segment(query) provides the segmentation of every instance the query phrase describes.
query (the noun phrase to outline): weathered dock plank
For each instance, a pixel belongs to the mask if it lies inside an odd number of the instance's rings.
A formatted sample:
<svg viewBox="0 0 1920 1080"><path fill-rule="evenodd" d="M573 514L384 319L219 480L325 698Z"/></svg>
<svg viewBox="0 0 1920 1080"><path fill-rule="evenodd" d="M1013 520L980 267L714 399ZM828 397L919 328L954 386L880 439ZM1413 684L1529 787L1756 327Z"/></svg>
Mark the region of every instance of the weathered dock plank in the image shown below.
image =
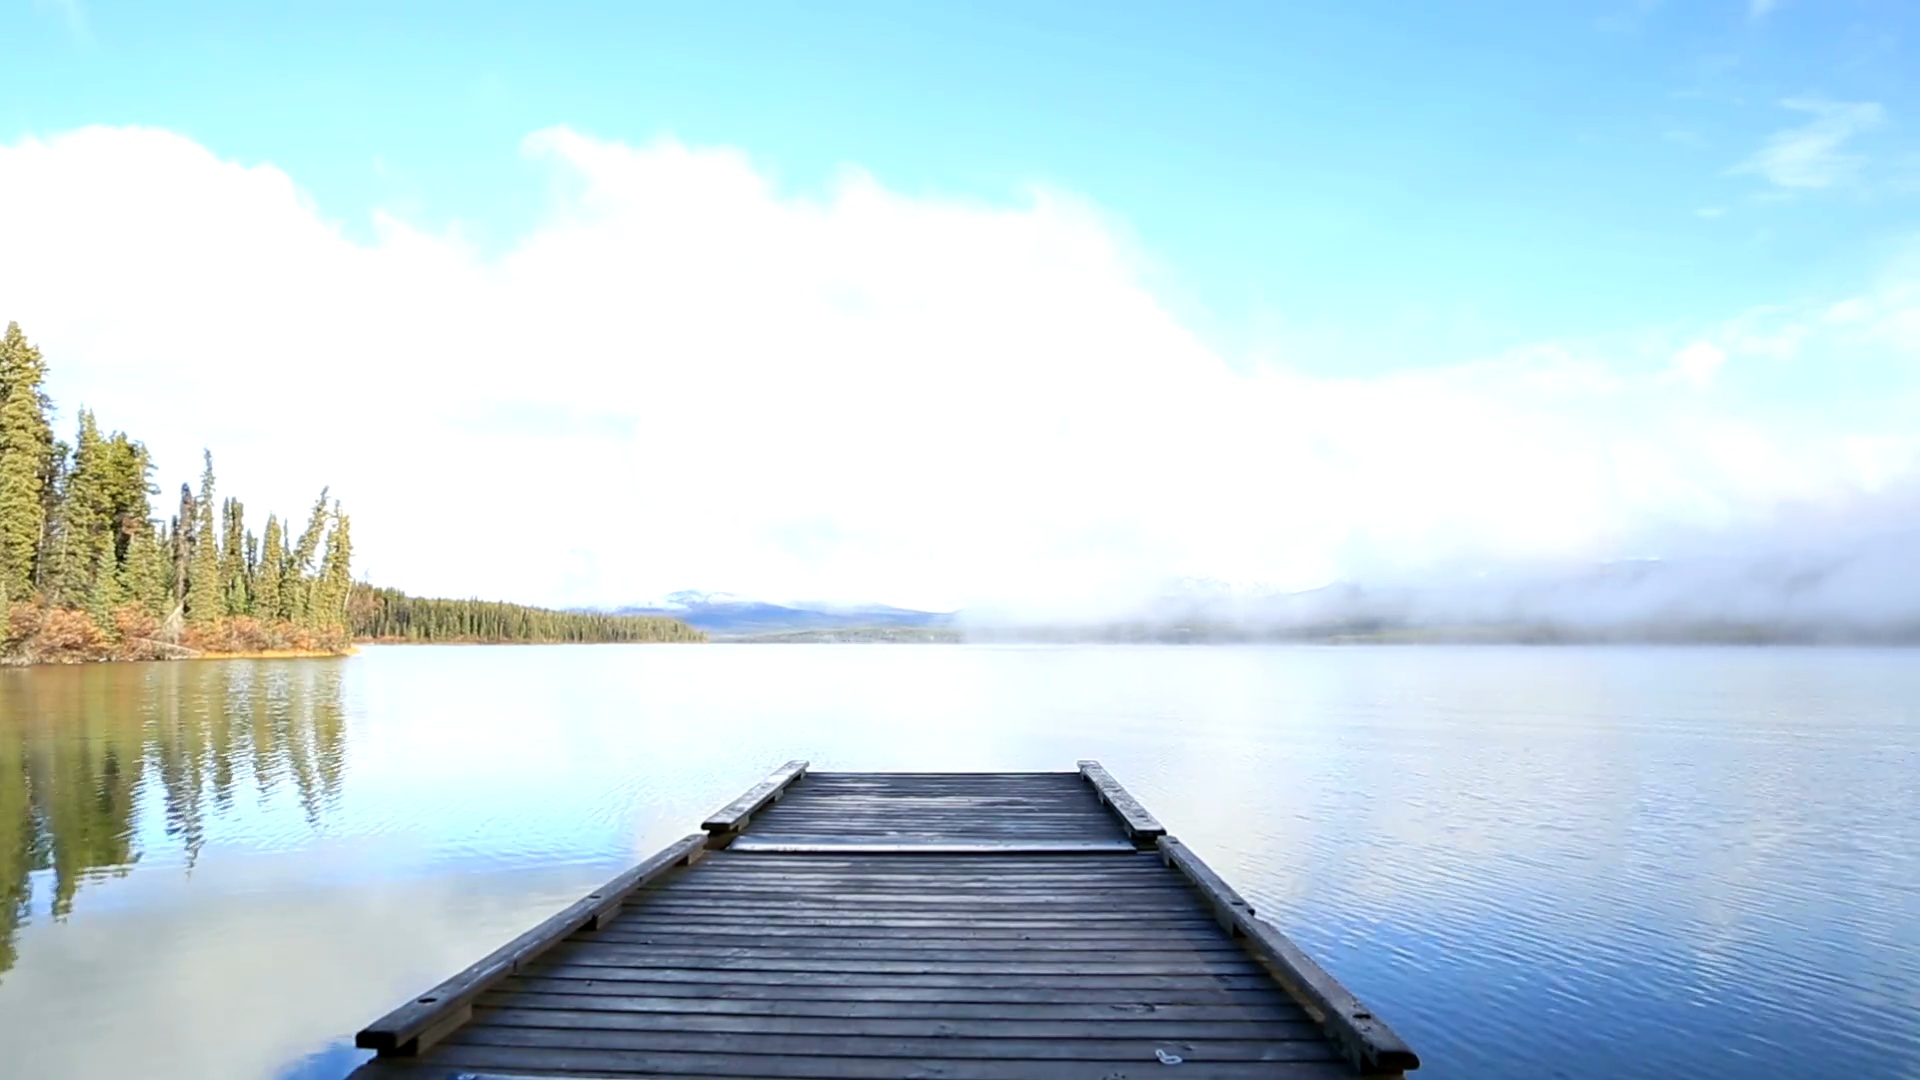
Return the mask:
<svg viewBox="0 0 1920 1080"><path fill-rule="evenodd" d="M714 813L702 823L702 829L711 834L726 834L736 832L745 827L753 815L778 799L786 788L806 773L809 763L801 759L789 762L766 779Z"/></svg>
<svg viewBox="0 0 1920 1080"><path fill-rule="evenodd" d="M853 1017L836 1010L804 1015L771 1016L764 1014L682 1014L666 1011L603 1008L603 999L579 998L571 1005L560 1005L535 997L496 1006L487 1015L492 1026L659 1032L712 1032L750 1035L871 1036L977 1039L1042 1039L1063 1035L1090 1039L1187 1038L1240 1042L1263 1040L1319 1041L1322 1031L1311 1022L1203 1019L1196 1017L1166 1019L1089 1015L1085 1008L1079 1016L963 1018L942 1016L916 1018L895 1016Z"/></svg>
<svg viewBox="0 0 1920 1080"><path fill-rule="evenodd" d="M1396 1036L1175 839L1094 761L1069 774L816 774L796 760L710 817L703 828L363 1031L358 1043L379 1052L363 1079L562 1076L735 1077L930 1077L988 1080L1140 1076L1178 1060L1180 1077L1314 1077L1403 1072L1419 1063Z"/></svg>
<svg viewBox="0 0 1920 1080"><path fill-rule="evenodd" d="M1078 763L1081 775L1092 785L1100 801L1109 806L1118 817L1130 840L1140 847L1149 847L1166 832L1158 821L1095 761L1085 760Z"/></svg>
<svg viewBox="0 0 1920 1080"><path fill-rule="evenodd" d="M1399 1072L1418 1067L1418 1058L1404 1042L1277 928L1257 917L1253 907L1177 839L1162 836L1157 845L1169 863L1187 877L1215 907L1217 915L1231 932L1249 938L1253 950L1281 984L1362 1068L1376 1072Z"/></svg>
<svg viewBox="0 0 1920 1080"><path fill-rule="evenodd" d="M1131 844L1111 839L1075 839L1061 840L1042 838L997 840L974 837L950 839L931 832L891 834L886 840L844 840L825 834L743 839L736 842L742 852L795 853L830 852L850 852L874 854L915 853L960 854L1062 854L1108 852L1133 849Z"/></svg>
<svg viewBox="0 0 1920 1080"><path fill-rule="evenodd" d="M644 1076L652 1080L686 1077L724 1077L734 1080L1077 1080L1112 1076L1116 1065L1144 1070L1132 1048L1122 1064L1100 1059L1075 1061L973 1060L951 1058L745 1055L728 1051L706 1054L548 1048L450 1045L443 1051L438 1066L417 1071L415 1075L466 1080L517 1080L532 1076L581 1076L585 1077ZM1341 1074L1332 1062L1198 1062L1182 1065L1181 1078L1222 1080L1320 1080ZM1150 1047L1147 1060L1152 1065L1157 1047Z"/></svg>
<svg viewBox="0 0 1920 1080"><path fill-rule="evenodd" d="M1120 839L1096 791L1073 774L828 774L813 774L755 820L751 834L741 837L742 851L826 854L832 849L892 854L894 847L925 846L931 850L897 852L952 855L973 851L1038 854L1112 850Z"/></svg>

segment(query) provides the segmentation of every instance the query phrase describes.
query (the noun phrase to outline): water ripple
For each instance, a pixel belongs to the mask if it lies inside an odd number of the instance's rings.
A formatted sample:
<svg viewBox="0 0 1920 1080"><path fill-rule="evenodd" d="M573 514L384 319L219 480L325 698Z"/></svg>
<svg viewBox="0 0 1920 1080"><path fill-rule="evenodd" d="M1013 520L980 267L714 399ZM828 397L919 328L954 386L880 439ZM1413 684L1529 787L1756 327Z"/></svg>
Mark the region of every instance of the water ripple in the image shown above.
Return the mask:
<svg viewBox="0 0 1920 1080"><path fill-rule="evenodd" d="M27 1075L332 1075L351 1066L342 1038L405 993L454 969L665 841L790 756L826 769L1059 769L1096 756L1255 903L1391 1021L1424 1056L1423 1077L1920 1076L1920 693L1915 654L1866 650L936 648L717 648L373 649L347 662L239 662L0 672L0 824L20 824L21 845L0 845L0 886L16 924L0 940L0 1034ZM225 1038L178 1038L210 1017L239 1016ZM116 1047L169 1046L163 1060Z"/></svg>

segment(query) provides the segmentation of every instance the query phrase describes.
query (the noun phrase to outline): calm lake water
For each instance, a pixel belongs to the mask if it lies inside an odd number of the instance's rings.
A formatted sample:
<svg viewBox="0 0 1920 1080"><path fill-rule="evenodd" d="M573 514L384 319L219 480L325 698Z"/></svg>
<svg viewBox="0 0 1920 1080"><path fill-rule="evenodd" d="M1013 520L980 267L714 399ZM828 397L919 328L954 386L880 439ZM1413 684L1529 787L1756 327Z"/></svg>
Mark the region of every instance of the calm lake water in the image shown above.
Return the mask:
<svg viewBox="0 0 1920 1080"><path fill-rule="evenodd" d="M1065 769L1096 756L1156 814L1396 1027L1428 1062L1419 1077L1920 1077L1920 651L1787 649L718 646L371 648L355 658L0 670L0 1074L12 1077L340 1077L359 1061L350 1033L673 838L789 757L822 769Z"/></svg>

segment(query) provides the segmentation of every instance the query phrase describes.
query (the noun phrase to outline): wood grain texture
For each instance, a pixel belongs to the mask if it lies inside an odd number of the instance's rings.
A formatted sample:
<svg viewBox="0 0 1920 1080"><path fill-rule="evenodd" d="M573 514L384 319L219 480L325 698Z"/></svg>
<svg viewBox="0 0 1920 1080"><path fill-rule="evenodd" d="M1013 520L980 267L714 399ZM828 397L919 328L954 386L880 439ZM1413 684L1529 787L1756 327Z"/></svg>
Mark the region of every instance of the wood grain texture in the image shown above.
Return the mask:
<svg viewBox="0 0 1920 1080"><path fill-rule="evenodd" d="M936 1078L947 1080L1326 1078L1414 1067L1418 1059L1329 975L1284 938L1093 761L1070 773L814 774L796 760L707 819L707 835L690 837L361 1034L382 1055L355 1076L364 1080L561 1077ZM670 855L700 860L687 874L664 874L656 861Z"/></svg>
<svg viewBox="0 0 1920 1080"><path fill-rule="evenodd" d="M1165 834L1165 830L1156 819L1123 788L1097 761L1087 760L1078 763L1081 775L1091 784L1100 801L1117 816L1129 839L1139 848L1152 848L1156 840Z"/></svg>
<svg viewBox="0 0 1920 1080"><path fill-rule="evenodd" d="M1294 1009L1302 1019L1307 1015L1269 979L1249 986L1186 982L1162 987L1131 986L1117 981L1080 980L1062 986L1059 982L1020 986L996 986L973 980L945 986L868 986L834 982L807 982L779 984L676 982L607 978L602 970L551 969L518 974L500 984L501 991L601 996L759 1001L804 1001L902 1003L959 1003L1024 1007L1039 1005L1094 1005L1147 1012L1170 1006L1273 1006Z"/></svg>
<svg viewBox="0 0 1920 1080"><path fill-rule="evenodd" d="M701 827L709 833L725 833L739 831L754 814L778 798L784 790L806 773L809 763L802 760L794 760L787 763L767 778L707 818Z"/></svg>
<svg viewBox="0 0 1920 1080"><path fill-rule="evenodd" d="M1087 1080L1115 1076L1157 1076L1163 1071L1148 1045L1142 1058L1133 1046L1121 1060L1044 1061L983 1059L748 1055L725 1053L653 1052L545 1047L456 1045L447 1047L434 1060L452 1068L414 1074L444 1080L454 1070L474 1080L504 1077L571 1075L587 1077L643 1076L660 1080L673 1077L777 1078L781 1080ZM1341 1062L1197 1062L1181 1065L1177 1080L1318 1080L1351 1074Z"/></svg>
<svg viewBox="0 0 1920 1080"><path fill-rule="evenodd" d="M663 1013L668 1023L700 1023L705 1016L726 1023L832 1022L957 1023L990 1021L1009 1025L1008 1032L1040 1032L1047 1023L1058 1020L1104 1022L1128 1025L1163 1025L1185 1023L1254 1023L1287 1037L1300 1037L1302 1031L1321 1038L1319 1027L1290 1002L1248 999L1235 1004L1053 1003L822 1000L656 997L517 989L489 991L477 1003L491 1009L542 1009L607 1013L625 1018Z"/></svg>
<svg viewBox="0 0 1920 1080"><path fill-rule="evenodd" d="M829 854L847 852L884 854L906 853L991 854L997 853L1026 854L1100 852L1125 850L1132 846L1121 840L1016 840L999 840L957 835L948 838L921 835L901 837L895 840L866 840L840 839L828 836L760 837L747 836L734 844L742 852L813 853Z"/></svg>

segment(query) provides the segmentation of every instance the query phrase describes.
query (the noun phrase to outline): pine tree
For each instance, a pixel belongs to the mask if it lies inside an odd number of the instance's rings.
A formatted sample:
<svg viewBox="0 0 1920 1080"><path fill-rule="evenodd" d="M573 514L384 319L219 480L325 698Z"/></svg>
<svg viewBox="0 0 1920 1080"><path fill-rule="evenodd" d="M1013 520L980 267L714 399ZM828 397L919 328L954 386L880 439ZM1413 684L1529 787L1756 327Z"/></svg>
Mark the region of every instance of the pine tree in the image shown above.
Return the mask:
<svg viewBox="0 0 1920 1080"><path fill-rule="evenodd" d="M256 615L264 621L274 622L287 618L287 613L283 598L282 585L286 563L285 541L280 523L277 516L269 514L261 542L261 550L257 569L254 575L254 603Z"/></svg>
<svg viewBox="0 0 1920 1080"><path fill-rule="evenodd" d="M206 627L220 620L225 614L218 541L213 509L214 477L210 451L206 451L200 491L194 500L194 518L189 542L190 554L187 581L186 617L193 626Z"/></svg>
<svg viewBox="0 0 1920 1080"><path fill-rule="evenodd" d="M169 612L175 607L175 568L173 554L175 543L169 523L159 523L155 525L154 535L162 568L161 576L165 585L166 607ZM128 555L131 557L131 547Z"/></svg>
<svg viewBox="0 0 1920 1080"><path fill-rule="evenodd" d="M346 613L352 585L350 572L351 546L349 518L341 512L337 501L332 510L332 526L326 537L325 553L319 573L316 592L319 598L314 615L314 624L323 628L345 627Z"/></svg>
<svg viewBox="0 0 1920 1080"><path fill-rule="evenodd" d="M244 555L242 572L245 590L248 597L248 613L258 615L258 577L260 561L260 550L259 537L250 530L246 530L244 537ZM260 616L266 618L271 616Z"/></svg>
<svg viewBox="0 0 1920 1080"><path fill-rule="evenodd" d="M219 563L225 612L229 615L246 615L251 613L252 603L249 590L243 504L238 500L230 497L222 503L222 524Z"/></svg>
<svg viewBox="0 0 1920 1080"><path fill-rule="evenodd" d="M10 323L0 343L0 601L29 599L37 579L39 556L47 538L46 487L50 476L56 475L51 429L47 419L49 404L41 389L46 369L40 352L27 341L17 323Z"/></svg>
<svg viewBox="0 0 1920 1080"><path fill-rule="evenodd" d="M92 411L81 410L71 466L66 477L53 520L54 539L50 547L45 592L51 605L94 611L98 609L95 596L103 567L112 578L115 528L109 446L102 438Z"/></svg>
<svg viewBox="0 0 1920 1080"><path fill-rule="evenodd" d="M169 542L166 549L171 567L170 579L174 611L183 612L187 598L192 535L196 509L190 485L182 483L178 515L172 519L168 533Z"/></svg>
<svg viewBox="0 0 1920 1080"><path fill-rule="evenodd" d="M157 618L165 618L172 606L171 592L167 578L166 559L152 527L149 523L146 528L136 530L130 538L120 572L120 588L127 601L136 604L145 612Z"/></svg>
<svg viewBox="0 0 1920 1080"><path fill-rule="evenodd" d="M151 497L155 490L150 481L152 466L146 447L117 431L106 442L107 477L114 529L114 543L117 562L123 562L134 537L141 532L153 534Z"/></svg>
<svg viewBox="0 0 1920 1080"><path fill-rule="evenodd" d="M291 621L302 626L313 626L313 577L315 563L328 522L328 490L323 488L311 512L308 523L294 546L288 566L282 592L287 594L287 605Z"/></svg>
<svg viewBox="0 0 1920 1080"><path fill-rule="evenodd" d="M121 578L115 561L112 545L104 545L97 551L93 579L85 608L97 626L112 635L116 630L115 611L126 601Z"/></svg>
<svg viewBox="0 0 1920 1080"><path fill-rule="evenodd" d="M57 524L60 519L60 505L69 472L71 449L63 440L52 439L50 451L45 458L41 473L42 531L33 585L34 589L44 591L49 587L54 565L52 554L57 536ZM43 415L50 415L52 406L45 395L41 395Z"/></svg>

